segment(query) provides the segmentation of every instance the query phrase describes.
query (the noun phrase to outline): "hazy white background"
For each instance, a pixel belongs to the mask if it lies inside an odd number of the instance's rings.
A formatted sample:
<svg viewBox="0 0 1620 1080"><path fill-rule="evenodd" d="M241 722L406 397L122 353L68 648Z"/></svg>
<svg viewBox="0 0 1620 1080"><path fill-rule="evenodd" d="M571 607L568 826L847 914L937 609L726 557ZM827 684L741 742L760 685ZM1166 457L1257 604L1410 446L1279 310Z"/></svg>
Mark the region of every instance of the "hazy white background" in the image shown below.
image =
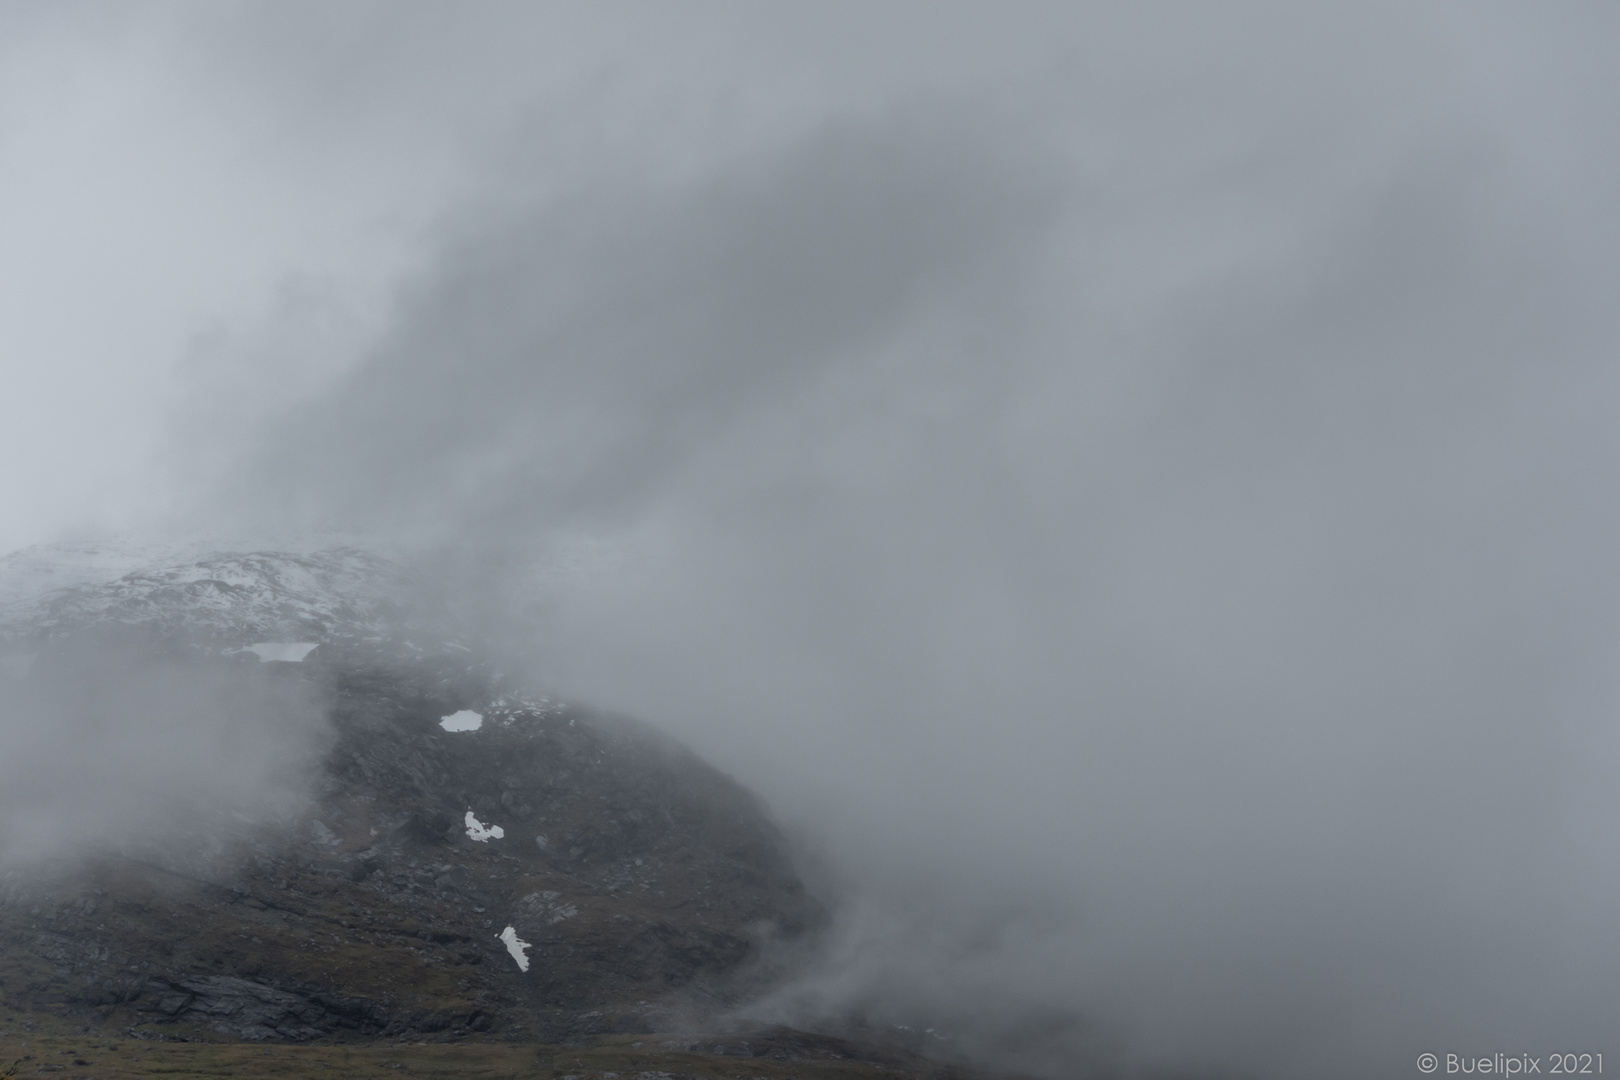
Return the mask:
<svg viewBox="0 0 1620 1080"><path fill-rule="evenodd" d="M0 548L103 528L199 529L261 536L335 526L421 549L492 612L521 565L546 570L538 665L565 691L660 722L763 792L848 896L832 950L761 1010L945 1024L968 1044L1061 1076L1084 1052L1277 1076L1411 1076L1417 1053L1607 1051L1620 989L1617 619L1616 110L1616 17L1601 7L1388 6L1341 13L1247 6L264 5L0 6Z"/></svg>

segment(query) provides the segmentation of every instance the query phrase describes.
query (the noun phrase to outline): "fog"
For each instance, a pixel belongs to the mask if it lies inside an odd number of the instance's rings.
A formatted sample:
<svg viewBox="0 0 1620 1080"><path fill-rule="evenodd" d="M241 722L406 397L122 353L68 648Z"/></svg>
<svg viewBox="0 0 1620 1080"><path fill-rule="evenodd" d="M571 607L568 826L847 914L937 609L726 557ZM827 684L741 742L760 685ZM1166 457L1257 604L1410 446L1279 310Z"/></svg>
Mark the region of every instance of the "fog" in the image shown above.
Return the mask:
<svg viewBox="0 0 1620 1080"><path fill-rule="evenodd" d="M28 390L3 404L10 547L96 525L277 537L338 529L414 555L558 692L653 720L765 795L837 910L829 940L751 1013L781 1020L932 1026L975 1054L1053 1076L1162 1067L1265 1076L1410 1076L1418 1053L1605 1052L1620 982L1617 882L1617 474L1615 17L1599 8L1371 7L1351 12L1219 8L278 5L8 8L0 190L7 368Z"/></svg>
<svg viewBox="0 0 1620 1080"><path fill-rule="evenodd" d="M136 639L65 642L37 653L13 654L0 682L0 868L66 864L84 856L119 850L169 866L203 867L251 826L288 821L307 805L316 767L331 735L320 696L302 680L247 669L244 664L206 665L185 662Z"/></svg>

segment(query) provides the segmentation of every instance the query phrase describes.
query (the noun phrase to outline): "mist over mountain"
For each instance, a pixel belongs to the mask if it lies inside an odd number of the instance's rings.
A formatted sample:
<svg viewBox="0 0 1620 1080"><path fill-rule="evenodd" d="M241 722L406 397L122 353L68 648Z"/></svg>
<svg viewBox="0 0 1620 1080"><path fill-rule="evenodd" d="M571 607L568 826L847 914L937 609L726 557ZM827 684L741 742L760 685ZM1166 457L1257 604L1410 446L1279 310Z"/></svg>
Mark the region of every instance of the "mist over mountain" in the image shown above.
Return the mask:
<svg viewBox="0 0 1620 1080"><path fill-rule="evenodd" d="M826 915L797 878L788 848L756 798L648 726L541 697L493 667L481 641L413 588L407 569L354 548L311 552L228 554L58 589L7 609L0 628L6 666L0 853L0 1004L28 1033L40 1031L37 1015L143 1040L189 1042L202 1031L252 1042L343 1038L456 1040L483 1033L505 1041L554 1042L596 1035L710 1029L743 1004ZM859 1059L860 1053L798 1034L801 1052Z"/></svg>
<svg viewBox="0 0 1620 1080"><path fill-rule="evenodd" d="M26 392L6 398L5 564L44 586L1 593L40 641L58 620L123 624L128 597L171 591L197 628L252 552L309 559L330 534L409 577L409 616L450 628L414 645L457 642L538 698L642 718L760 796L827 920L747 995L751 1015L804 1030L941 1030L978 1060L1060 1078L1094 1067L1270 1077L1409 1076L1420 1053L1603 1051L1620 985L1616 849L1617 395L1615 18L1598 10L1370 6L1353 11L868 5L806 8L354 5L9 13L5 280L17 314L0 331ZM220 654L184 677L61 653L62 670L124 672L135 708L78 674L40 683L7 707L5 843L40 847L116 820L165 838L186 800L241 795L244 826L267 827L320 793L336 685L253 674L250 715L311 737L264 744L243 772L208 767L240 756L207 724ZM215 649L317 641L371 615L231 594ZM130 529L191 549L74 583L59 542ZM158 714L175 717L173 750L122 782L64 731L144 731ZM344 596L346 556L284 596ZM65 777L61 813L29 816L46 790L35 761ZM230 678L274 670L236 653Z"/></svg>

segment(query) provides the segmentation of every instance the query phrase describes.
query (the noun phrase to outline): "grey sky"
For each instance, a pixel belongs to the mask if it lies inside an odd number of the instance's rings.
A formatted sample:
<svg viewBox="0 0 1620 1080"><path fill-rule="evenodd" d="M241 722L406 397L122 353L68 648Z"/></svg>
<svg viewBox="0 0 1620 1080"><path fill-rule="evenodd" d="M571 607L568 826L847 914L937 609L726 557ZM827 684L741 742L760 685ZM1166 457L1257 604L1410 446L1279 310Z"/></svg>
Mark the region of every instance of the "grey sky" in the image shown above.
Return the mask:
<svg viewBox="0 0 1620 1080"><path fill-rule="evenodd" d="M1137 1062L1215 1063L1272 1076L1407 1075L1419 1050L1604 1049L1620 979L1616 885L1616 408L1615 18L1603 10L1400 5L1339 14L1237 5L1130 8L401 5L0 9L0 354L17 392L0 402L9 546L88 526L174 522L246 535L336 526L425 549L483 604L513 591L493 573L536 562L546 582L537 665L564 690L663 724L765 794L851 897L834 949L766 1007L791 1017L858 1007L899 1022L941 1016L982 1047L1022 1046L1046 1069L1095 1037ZM1077 1010L1100 1027L1080 1036L1055 1019Z"/></svg>

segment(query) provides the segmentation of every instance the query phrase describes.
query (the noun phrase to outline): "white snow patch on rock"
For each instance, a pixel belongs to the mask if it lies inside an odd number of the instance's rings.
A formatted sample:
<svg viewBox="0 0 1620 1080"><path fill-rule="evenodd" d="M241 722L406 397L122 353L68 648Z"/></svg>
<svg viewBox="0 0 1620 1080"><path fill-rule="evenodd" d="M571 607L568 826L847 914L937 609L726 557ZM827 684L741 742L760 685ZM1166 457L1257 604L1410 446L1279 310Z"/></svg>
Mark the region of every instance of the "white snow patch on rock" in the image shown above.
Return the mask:
<svg viewBox="0 0 1620 1080"><path fill-rule="evenodd" d="M508 925L498 937L505 945L509 953L522 971L526 972L529 968L529 961L525 951L530 948L531 944L520 939L513 926Z"/></svg>
<svg viewBox="0 0 1620 1080"><path fill-rule="evenodd" d="M309 642L287 643L275 643L265 642L247 646L244 650L253 653L258 656L261 662L277 661L284 662L301 662L313 650L317 647L317 643Z"/></svg>
<svg viewBox="0 0 1620 1080"><path fill-rule="evenodd" d="M487 826L478 821L473 811L469 809L465 816L466 833L470 839L480 842L486 842L491 838L502 838L505 832L499 825L491 825Z"/></svg>
<svg viewBox="0 0 1620 1080"><path fill-rule="evenodd" d="M440 725L445 731L456 732L478 730L482 724L484 718L482 714L472 710L464 709L440 719Z"/></svg>

